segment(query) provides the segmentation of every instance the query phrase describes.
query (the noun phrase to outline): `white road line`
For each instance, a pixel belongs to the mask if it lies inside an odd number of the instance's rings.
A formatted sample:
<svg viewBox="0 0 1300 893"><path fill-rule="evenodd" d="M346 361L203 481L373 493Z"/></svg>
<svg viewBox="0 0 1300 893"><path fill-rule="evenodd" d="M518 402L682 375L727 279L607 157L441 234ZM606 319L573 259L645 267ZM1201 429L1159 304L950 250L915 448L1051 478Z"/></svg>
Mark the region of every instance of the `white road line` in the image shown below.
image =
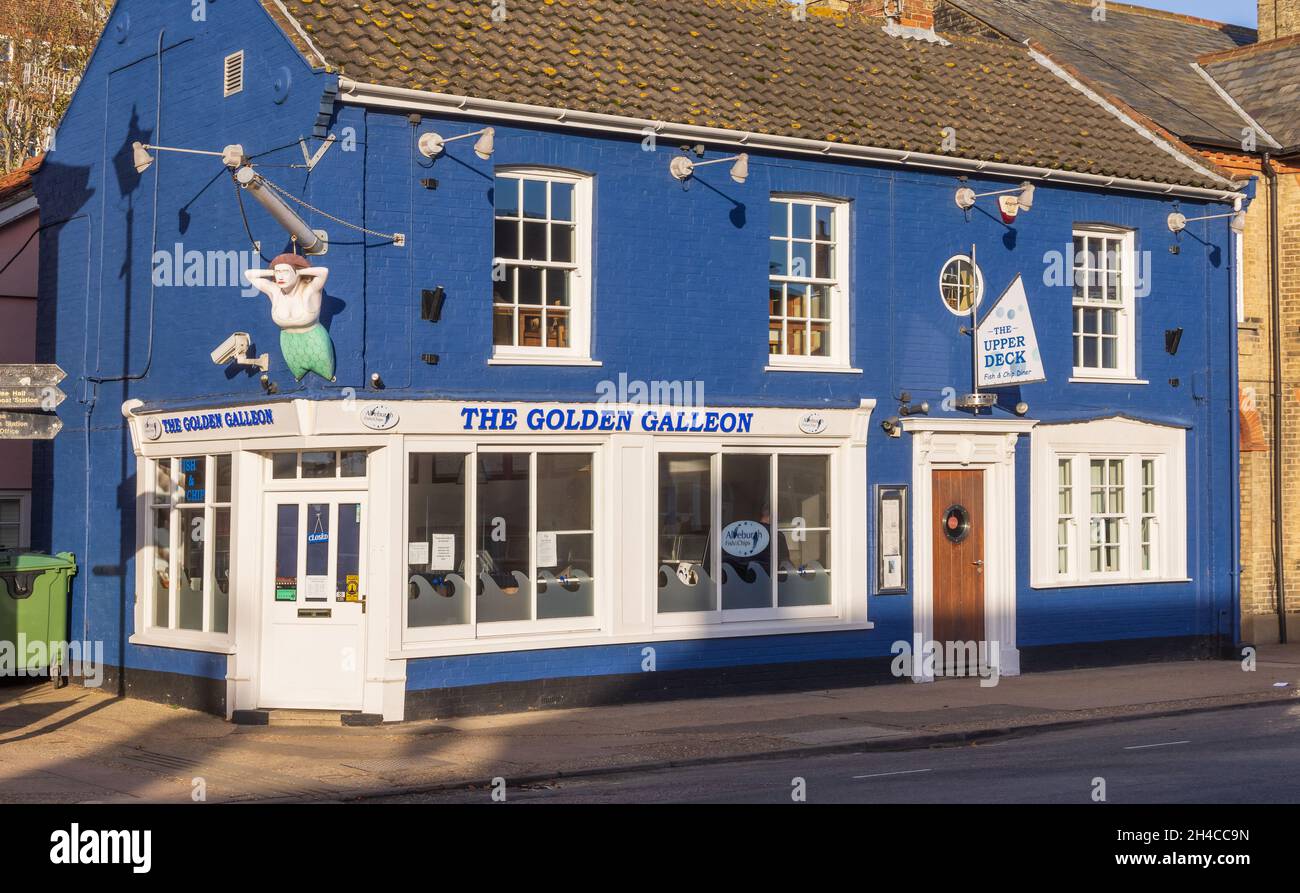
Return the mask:
<svg viewBox="0 0 1300 893"><path fill-rule="evenodd" d="M915 770L908 770L857 776L853 776L854 779L863 779L901 775L923 773L933 771L932 769L919 769Z"/></svg>
<svg viewBox="0 0 1300 893"><path fill-rule="evenodd" d="M1162 743L1141 745L1127 746L1123 749L1129 750L1142 749L1169 746L1191 743L1189 740L1179 740L1181 741L1166 742Z"/></svg>

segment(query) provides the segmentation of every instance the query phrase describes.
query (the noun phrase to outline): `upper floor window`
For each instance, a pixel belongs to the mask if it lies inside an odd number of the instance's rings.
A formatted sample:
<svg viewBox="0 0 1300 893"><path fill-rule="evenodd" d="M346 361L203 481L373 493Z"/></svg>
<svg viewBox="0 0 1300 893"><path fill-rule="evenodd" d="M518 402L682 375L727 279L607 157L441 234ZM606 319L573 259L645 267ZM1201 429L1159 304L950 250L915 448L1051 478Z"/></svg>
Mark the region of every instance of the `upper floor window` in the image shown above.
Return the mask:
<svg viewBox="0 0 1300 893"><path fill-rule="evenodd" d="M1074 377L1131 379L1135 377L1134 232L1107 227L1077 227L1073 235L1073 305Z"/></svg>
<svg viewBox="0 0 1300 893"><path fill-rule="evenodd" d="M498 172L495 183L495 215L493 281L493 330L494 360L527 362L559 362L590 359L591 227L591 179L583 175L542 169L511 169Z"/></svg>
<svg viewBox="0 0 1300 893"><path fill-rule="evenodd" d="M821 367L845 367L849 365L848 342L849 203L813 197L773 195L770 206L769 317L769 353L772 368L815 369Z"/></svg>

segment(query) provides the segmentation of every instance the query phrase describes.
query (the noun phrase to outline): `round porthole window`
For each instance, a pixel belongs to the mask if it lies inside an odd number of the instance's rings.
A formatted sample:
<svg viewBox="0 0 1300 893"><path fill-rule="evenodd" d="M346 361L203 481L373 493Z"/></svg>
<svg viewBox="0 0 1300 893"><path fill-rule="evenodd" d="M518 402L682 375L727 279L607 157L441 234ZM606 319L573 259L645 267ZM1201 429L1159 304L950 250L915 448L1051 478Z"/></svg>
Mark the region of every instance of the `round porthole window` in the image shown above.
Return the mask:
<svg viewBox="0 0 1300 893"><path fill-rule="evenodd" d="M984 285L982 274L977 265L973 264L969 256L959 255L949 259L942 268L940 280L940 291L943 302L949 311L958 316L969 316L973 308L978 306L982 300Z"/></svg>
<svg viewBox="0 0 1300 893"><path fill-rule="evenodd" d="M970 532L971 526L970 512L962 505L953 505L947 509L943 516L942 523L944 535L953 543L960 543L966 539Z"/></svg>

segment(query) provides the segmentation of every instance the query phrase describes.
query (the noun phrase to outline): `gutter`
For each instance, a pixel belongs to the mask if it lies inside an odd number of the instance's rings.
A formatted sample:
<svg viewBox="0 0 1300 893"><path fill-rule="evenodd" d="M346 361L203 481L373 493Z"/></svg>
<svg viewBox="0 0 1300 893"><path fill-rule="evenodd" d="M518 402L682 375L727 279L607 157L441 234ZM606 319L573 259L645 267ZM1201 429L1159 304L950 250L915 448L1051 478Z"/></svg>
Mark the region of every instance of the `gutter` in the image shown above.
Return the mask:
<svg viewBox="0 0 1300 893"><path fill-rule="evenodd" d="M352 105L402 111L418 111L431 114L476 116L522 123L618 133L643 138L647 136L737 146L749 149L801 154L1027 180L1173 196L1213 202L1233 202L1243 194L1229 188L1219 189L1178 185L1109 176L824 141L681 124L600 113L555 108L359 82L346 78L339 78L339 100Z"/></svg>
<svg viewBox="0 0 1300 893"><path fill-rule="evenodd" d="M1285 549L1283 533L1282 453L1284 418L1282 399L1282 376L1280 314L1280 273L1279 260L1280 240L1278 210L1278 178L1269 153L1264 153L1261 166L1269 184L1270 308L1272 370L1272 484L1273 544L1280 644L1287 644L1285 569Z"/></svg>

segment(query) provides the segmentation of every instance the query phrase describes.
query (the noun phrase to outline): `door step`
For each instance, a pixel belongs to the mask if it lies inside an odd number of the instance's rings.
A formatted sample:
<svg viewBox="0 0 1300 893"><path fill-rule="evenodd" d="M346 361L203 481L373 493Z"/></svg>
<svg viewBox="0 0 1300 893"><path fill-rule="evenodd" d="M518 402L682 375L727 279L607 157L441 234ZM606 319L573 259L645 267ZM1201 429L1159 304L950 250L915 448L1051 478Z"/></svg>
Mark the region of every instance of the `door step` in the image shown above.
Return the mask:
<svg viewBox="0 0 1300 893"><path fill-rule="evenodd" d="M382 716L377 714L366 714L359 711L348 711L301 709L277 709L237 710L232 716L232 723L242 725L255 725L313 727L369 726L383 724Z"/></svg>

